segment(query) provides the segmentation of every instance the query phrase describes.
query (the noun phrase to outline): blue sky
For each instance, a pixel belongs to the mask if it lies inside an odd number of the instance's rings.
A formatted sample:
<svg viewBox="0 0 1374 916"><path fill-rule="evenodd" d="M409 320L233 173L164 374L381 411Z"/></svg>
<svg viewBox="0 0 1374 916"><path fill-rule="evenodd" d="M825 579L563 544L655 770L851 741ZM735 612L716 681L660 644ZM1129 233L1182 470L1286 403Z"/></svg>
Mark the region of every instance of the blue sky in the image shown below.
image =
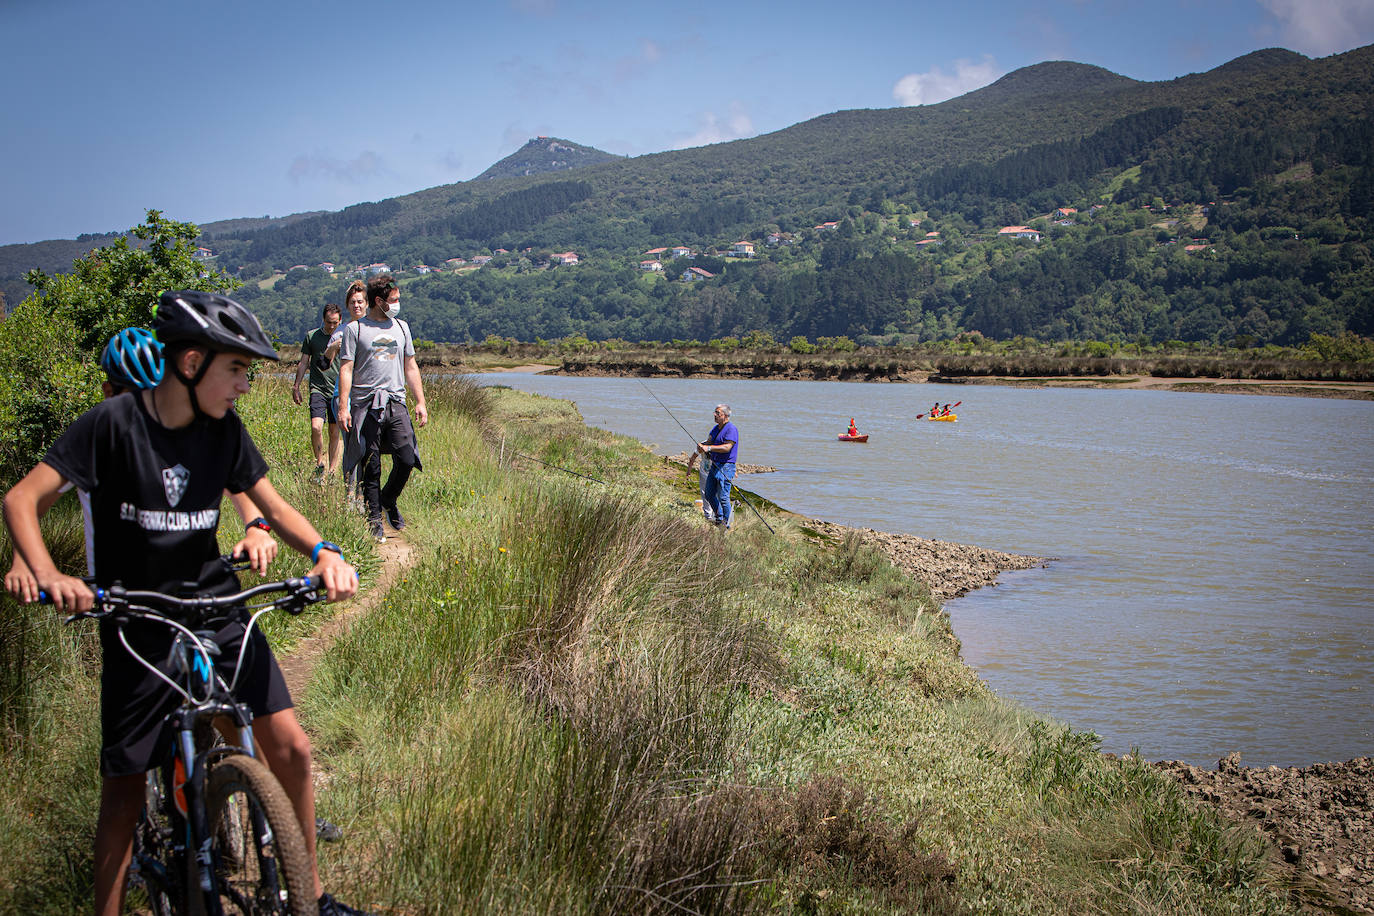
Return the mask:
<svg viewBox="0 0 1374 916"><path fill-rule="evenodd" d="M160 0L0 0L5 66L0 102L12 125L0 159L0 245L131 228L149 207L190 222L337 208L472 178L537 135L557 136L617 154L637 155L756 136L832 111L934 103L980 87L1017 68L1048 60L1088 62L1140 80L1162 80L1209 69L1255 49L1283 46L1316 58L1374 42L1374 0L1001 0L919 3L903 0L679 5L593 0L490 0L483 4L404 0L382 3L242 0L175 4Z"/></svg>

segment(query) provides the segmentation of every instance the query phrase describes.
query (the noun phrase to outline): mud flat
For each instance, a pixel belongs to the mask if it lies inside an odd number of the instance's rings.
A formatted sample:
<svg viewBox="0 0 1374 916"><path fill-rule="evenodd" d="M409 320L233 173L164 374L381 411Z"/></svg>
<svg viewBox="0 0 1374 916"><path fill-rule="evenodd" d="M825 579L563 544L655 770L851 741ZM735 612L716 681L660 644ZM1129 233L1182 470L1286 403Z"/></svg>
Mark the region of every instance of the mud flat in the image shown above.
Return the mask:
<svg viewBox="0 0 1374 916"><path fill-rule="evenodd" d="M1243 767L1239 752L1220 760L1214 771L1175 761L1162 761L1155 766L1176 777L1189 794L1215 807L1229 819L1257 830L1272 843L1295 885L1320 908L1374 914L1374 758L1362 757L1341 763L1318 763L1303 767Z"/></svg>

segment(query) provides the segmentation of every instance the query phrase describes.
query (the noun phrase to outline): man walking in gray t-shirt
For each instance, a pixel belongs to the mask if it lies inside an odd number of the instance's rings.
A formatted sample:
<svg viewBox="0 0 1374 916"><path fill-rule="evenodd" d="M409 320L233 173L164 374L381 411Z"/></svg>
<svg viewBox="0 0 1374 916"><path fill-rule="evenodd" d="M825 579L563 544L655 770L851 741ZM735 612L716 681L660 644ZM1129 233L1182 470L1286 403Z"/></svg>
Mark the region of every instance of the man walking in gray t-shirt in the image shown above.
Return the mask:
<svg viewBox="0 0 1374 916"><path fill-rule="evenodd" d="M414 430L406 410L407 384L415 396L414 416L419 428L427 424L425 397L408 323L394 317L399 310L400 292L392 276L383 274L372 278L367 285L368 311L363 318L350 322L345 328L339 355L339 405L349 405L339 413L339 427L346 436L343 470L346 477L361 464L361 481L371 535L384 542L383 511L395 531L406 526L396 503L413 469L421 467ZM381 455L384 450L393 456L392 468L384 487L381 483Z"/></svg>

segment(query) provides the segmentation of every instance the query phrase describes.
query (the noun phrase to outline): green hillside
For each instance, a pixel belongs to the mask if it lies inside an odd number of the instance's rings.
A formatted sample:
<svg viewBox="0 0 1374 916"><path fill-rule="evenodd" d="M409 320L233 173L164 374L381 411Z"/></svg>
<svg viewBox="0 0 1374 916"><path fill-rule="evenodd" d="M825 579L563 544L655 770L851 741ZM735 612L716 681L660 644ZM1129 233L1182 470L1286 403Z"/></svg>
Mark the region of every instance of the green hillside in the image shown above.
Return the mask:
<svg viewBox="0 0 1374 916"><path fill-rule="evenodd" d="M202 239L221 267L249 282L240 292L284 338L296 338L343 288L342 276L302 265L389 265L405 282L408 314L421 337L447 341L480 340L491 334L527 340L582 334L592 339L706 340L764 329L776 337L840 335L872 339L930 340L974 329L994 338L1015 337L1302 344L1312 333L1374 335L1374 46L1314 61L1278 48L1254 53L1210 71L1152 84L1073 62L1047 62L1016 71L985 88L934 106L836 112L754 139L507 178L583 147L541 137L476 180L288 221L204 226ZM0 250L0 281L13 283L24 252ZM552 253L576 251L580 264L553 267ZM692 248L694 261L653 251L676 246ZM692 283L679 279L690 265L711 274ZM753 257L733 257L736 242L752 243ZM1009 226L1027 227L1017 239L999 231ZM663 271L640 268L657 259Z"/></svg>

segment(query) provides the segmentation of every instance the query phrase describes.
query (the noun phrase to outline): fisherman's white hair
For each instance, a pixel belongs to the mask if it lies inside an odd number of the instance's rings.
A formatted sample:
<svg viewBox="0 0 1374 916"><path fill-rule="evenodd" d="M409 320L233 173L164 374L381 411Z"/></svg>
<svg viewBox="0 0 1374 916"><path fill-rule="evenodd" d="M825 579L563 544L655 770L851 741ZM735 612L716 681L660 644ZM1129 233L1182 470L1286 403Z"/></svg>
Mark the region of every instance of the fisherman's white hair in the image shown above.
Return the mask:
<svg viewBox="0 0 1374 916"><path fill-rule="evenodd" d="M728 405L722 404L718 404L715 409L719 410L723 410L728 419L731 415L731 409Z"/></svg>

